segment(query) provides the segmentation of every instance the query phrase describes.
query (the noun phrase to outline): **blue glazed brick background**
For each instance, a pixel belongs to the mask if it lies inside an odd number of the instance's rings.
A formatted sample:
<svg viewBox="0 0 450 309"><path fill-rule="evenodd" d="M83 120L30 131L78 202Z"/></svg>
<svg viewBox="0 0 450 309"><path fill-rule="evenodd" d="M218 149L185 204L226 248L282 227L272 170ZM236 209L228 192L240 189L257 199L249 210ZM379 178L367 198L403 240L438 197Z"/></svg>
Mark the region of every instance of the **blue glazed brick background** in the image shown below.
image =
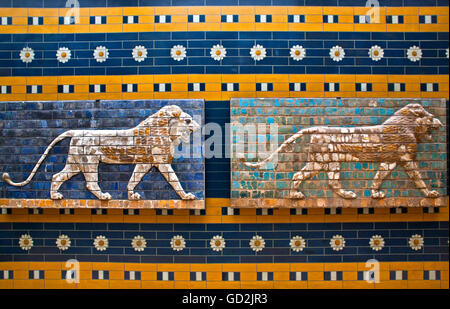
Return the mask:
<svg viewBox="0 0 450 309"><path fill-rule="evenodd" d="M0 173L8 172L13 180L17 182L26 179L44 151L54 138L66 131L73 129L127 129L135 126L165 105L176 104L200 123L204 123L203 100L142 100L140 101L70 101L48 102L0 102L0 149ZM67 156L70 137L55 145L31 182L23 187L10 186L3 181L0 182L0 198L17 198L48 199L52 176L63 169ZM191 144L191 153L195 152L198 156L182 156L174 159L172 166L186 192L191 192L199 199L204 199L204 162L201 146L196 149ZM126 187L135 165L101 164L99 168L99 184L103 191L111 193L113 199L128 199ZM153 168L135 188L146 200L161 200L180 199L177 194L157 170ZM96 199L85 187L85 181L82 174L78 174L62 185L60 191L66 199Z"/></svg>

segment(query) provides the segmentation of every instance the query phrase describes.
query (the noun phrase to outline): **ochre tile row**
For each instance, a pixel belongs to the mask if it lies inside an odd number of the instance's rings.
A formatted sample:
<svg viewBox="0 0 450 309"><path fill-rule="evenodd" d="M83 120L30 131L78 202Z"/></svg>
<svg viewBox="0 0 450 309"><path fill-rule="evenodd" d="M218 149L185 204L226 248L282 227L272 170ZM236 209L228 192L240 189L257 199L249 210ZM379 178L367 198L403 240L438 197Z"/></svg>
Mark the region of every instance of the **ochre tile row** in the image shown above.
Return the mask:
<svg viewBox="0 0 450 309"><path fill-rule="evenodd" d="M352 97L393 97L444 98L449 99L449 88L448 75L329 75L295 75L291 74L281 75L261 75L253 74L231 75L160 75L116 76L98 76L24 77L0 77L0 86L11 86L11 93L0 95L0 101L21 101L28 100L32 101L71 100L91 100L102 99L106 100L163 99L201 98L208 101L227 100L231 98L244 97L315 97L319 98ZM154 85L159 83L171 83L171 92L154 92ZM439 83L438 91L428 92L420 90L422 83ZM256 83L271 82L273 86L273 91L256 91ZM205 83L205 91L188 91L188 84L197 82ZM106 92L98 93L88 92L91 84L101 84L106 85ZM222 91L223 83L239 83L239 91ZM58 86L66 84L74 85L74 93L58 93ZM123 92L122 84L137 83L138 92ZM306 91L290 91L290 83L306 83ZM372 83L372 91L356 91L356 83ZM388 91L391 83L400 83L405 84L405 91ZM325 83L340 83L339 91L324 91ZM27 85L42 85L42 93L27 93Z"/></svg>
<svg viewBox="0 0 450 309"><path fill-rule="evenodd" d="M66 269L64 263L28 262L0 262L0 269L14 271L14 278L0 280L0 288L10 289L15 288L99 288L187 288L277 288L358 288L370 289L401 288L448 289L448 262L383 262L379 264L379 283L367 282L358 277L358 272L363 272L369 270L364 263L332 263L284 264L138 264L116 263L80 263L80 283L67 283L61 276L61 271ZM92 270L99 270L108 271L109 275L107 280L100 280L92 279ZM197 271L206 272L206 281L190 281L190 273ZM408 280L392 280L391 271L403 271L408 273ZM158 280L157 272L174 272L173 281L164 281ZM45 279L29 279L29 270L40 270L45 272ZM140 273L140 280L124 280L124 271L135 271ZM238 281L224 281L223 272L236 272L240 273ZM437 271L441 274L439 280L424 280L425 271ZM271 272L274 280L268 281L258 281L257 272ZM294 281L290 275L293 272L307 272L307 280L301 281ZM325 272L340 272L343 276L337 280L326 280Z"/></svg>
<svg viewBox="0 0 450 309"><path fill-rule="evenodd" d="M380 31L384 32L411 31L419 32L440 31L448 31L449 16L447 7L422 7L418 8L408 7L389 8L381 7L376 12L363 7L220 7L149 7L81 8L77 10L48 8L42 9L2 8L2 17L13 17L12 24L0 26L0 33L69 33L92 32L128 32L151 31L203 31L205 27L211 31L357 31ZM375 18L374 12L378 17L375 22L360 24L355 22L354 16L363 15L370 15ZM60 24L59 18L73 13L78 14L76 24L68 25ZM437 16L437 21L433 24L424 24L419 22L419 16L426 15ZM404 17L403 23L399 24L387 23L386 16L399 15ZM90 16L103 16L107 18L106 24L91 24ZM256 22L255 15L271 15L271 22L265 23ZM28 17L43 17L43 25L29 25ZM223 22L221 15L237 15L239 20L232 23ZM189 15L204 15L204 22L198 23L189 22ZM298 23L289 22L289 15L304 15L304 22ZM123 16L138 16L139 22L135 24L124 23ZM170 23L158 23L154 18L159 15L171 16ZM328 15L338 16L338 22L330 24L324 22L324 17Z"/></svg>

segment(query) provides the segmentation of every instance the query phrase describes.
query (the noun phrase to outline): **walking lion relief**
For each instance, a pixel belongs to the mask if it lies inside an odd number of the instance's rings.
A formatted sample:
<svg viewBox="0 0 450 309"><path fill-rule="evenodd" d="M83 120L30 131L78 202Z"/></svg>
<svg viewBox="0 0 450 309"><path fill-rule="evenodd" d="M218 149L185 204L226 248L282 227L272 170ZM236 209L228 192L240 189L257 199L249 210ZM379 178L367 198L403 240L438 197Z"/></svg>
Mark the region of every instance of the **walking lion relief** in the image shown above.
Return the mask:
<svg viewBox="0 0 450 309"><path fill-rule="evenodd" d="M260 99L248 104L243 100L233 102L232 115L239 115L236 104L246 111L233 119L247 124L252 121L263 122L276 122L283 134L279 146L272 152L267 151L264 157L249 153L233 160L233 179L232 198L247 197L247 207L334 207L339 206L354 207L431 206L440 206L444 201L440 196L446 196L446 148L445 129L442 122L445 118L445 100L398 100L348 99L344 100L298 99ZM272 100L273 108L268 108L268 100ZM422 103L431 108L433 113L427 110Z"/></svg>
<svg viewBox="0 0 450 309"><path fill-rule="evenodd" d="M136 126L128 129L74 129L65 131L54 139L47 147L26 179L22 181L14 182L8 172L3 173L2 179L11 186L22 187L30 183L44 161L59 142L65 139L70 139L65 165L61 171L51 176L50 196L51 200L61 200L65 198L59 190L64 183L80 173L84 176L86 188L99 200L111 200L113 195L102 190L99 183L99 167L100 163L119 165L129 165L134 166L128 182L125 188L128 200L137 201L143 198L135 189L154 167L181 200L194 200L199 198L186 190L188 189L198 189L189 182L184 183L190 188L184 188L172 165L174 161L175 153L181 143L189 145L192 133L200 130L200 126L191 115L175 104L164 105ZM158 180L157 192L151 192L154 200L169 200L171 195L168 188L161 189L161 180ZM180 169L185 177L196 171ZM111 173L108 180L112 181L121 173ZM187 168L193 164L183 164L183 160L177 159L182 167ZM109 187L119 187L119 182L114 186ZM131 101L135 106L137 101ZM200 198L204 198L201 191ZM199 179L202 183L203 177ZM203 170L200 175L203 176Z"/></svg>

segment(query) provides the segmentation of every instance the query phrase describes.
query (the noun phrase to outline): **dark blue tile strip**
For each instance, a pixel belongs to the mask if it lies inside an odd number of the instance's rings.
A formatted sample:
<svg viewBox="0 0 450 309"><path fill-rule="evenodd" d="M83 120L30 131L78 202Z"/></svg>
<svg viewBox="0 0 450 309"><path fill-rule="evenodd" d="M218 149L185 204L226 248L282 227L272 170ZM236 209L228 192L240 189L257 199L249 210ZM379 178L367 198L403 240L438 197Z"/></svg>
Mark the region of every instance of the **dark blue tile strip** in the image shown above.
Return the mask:
<svg viewBox="0 0 450 309"><path fill-rule="evenodd" d="M348 223L312 223L292 224L288 223L266 224L224 224L150 224L105 223L91 225L59 223L17 223L0 225L0 261L65 261L70 258L75 258L80 261L103 262L166 263L296 263L335 262L364 262L371 258L381 261L448 261L448 225L440 225L436 222L409 222L399 226L386 222L375 223ZM342 251L333 251L328 244L331 236L337 234L344 235L347 244ZM249 240L256 234L264 238L267 246L257 254L249 248ZM306 248L301 252L293 252L289 246L289 239L297 235L302 236L306 241ZM67 251L59 251L55 245L55 238L61 234L69 235L72 245ZM417 251L411 249L408 244L409 238L414 234L424 235L425 248ZM183 251L175 252L170 248L170 239L175 235L182 235L186 241L186 247ZM222 252L216 252L210 249L210 239L216 235L222 235L226 241L226 246ZM141 252L134 251L131 247L131 239L137 235L145 236L148 248ZM109 248L102 252L96 250L93 245L93 238L98 235L103 235L109 239ZM18 239L23 234L30 234L34 242L34 247L28 251L21 250L18 245ZM379 251L373 251L369 245L369 238L374 235L381 235L385 240L385 247ZM223 231L207 232L215 226L220 227Z"/></svg>
<svg viewBox="0 0 450 309"><path fill-rule="evenodd" d="M276 73L287 74L291 73L316 74L441 74L448 71L449 63L444 50L449 47L448 33L425 33L409 32L403 33L353 32L166 32L147 32L145 33L88 33L66 34L16 34L0 35L0 76L86 75L124 75L147 74L267 74ZM258 63L249 56L249 49L256 44L262 44L267 49L267 57ZM227 49L227 57L219 62L210 58L210 47L220 43ZM307 56L301 61L295 61L289 57L289 48L297 44L301 45L307 50ZM177 44L187 47L187 58L179 62L170 58L170 49ZM421 47L423 51L422 61L412 62L406 58L406 50L413 45ZM135 62L131 55L131 50L138 45L144 45L148 51L148 56L143 62ZM329 49L337 44L345 49L346 55L343 61L335 62L329 58ZM109 58L104 62L98 64L93 57L93 50L100 45L106 46L109 51ZM66 63L58 63L54 52L60 47L68 47L72 52L72 58ZM372 45L380 45L385 51L384 59L372 62L367 53ZM19 51L26 46L33 48L35 52L35 58L31 63L25 64L19 59Z"/></svg>

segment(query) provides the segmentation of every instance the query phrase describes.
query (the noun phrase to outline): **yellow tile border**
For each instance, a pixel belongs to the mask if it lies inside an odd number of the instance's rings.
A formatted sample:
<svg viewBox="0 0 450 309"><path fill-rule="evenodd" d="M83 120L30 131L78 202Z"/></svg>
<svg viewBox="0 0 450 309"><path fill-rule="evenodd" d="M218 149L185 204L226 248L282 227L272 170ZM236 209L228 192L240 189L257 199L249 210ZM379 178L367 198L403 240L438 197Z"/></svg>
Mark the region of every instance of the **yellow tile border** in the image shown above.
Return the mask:
<svg viewBox="0 0 450 309"><path fill-rule="evenodd" d="M199 74L180 74L178 75L134 75L122 76L118 75L108 76L64 76L54 77L50 76L38 77L0 77L0 85L11 85L11 94L0 94L0 101L48 100L99 99L131 100L136 99L168 99L201 98L212 101L229 100L230 98L249 97L341 97L345 98L354 97L364 97L445 98L449 101L449 84L448 75L362 75L350 74L346 75L322 74L270 74L204 74L200 80ZM106 85L106 93L90 93L87 84L99 82ZM420 92L420 83L439 83L439 92ZM205 82L205 92L187 92L189 82ZM171 83L173 91L167 92L153 92L153 83ZM256 82L273 82L274 91L256 92ZM338 92L324 92L324 82L341 83L342 89ZM374 92L356 92L355 83L372 83ZM388 92L388 83L405 83L406 92ZM26 93L26 85L43 84L42 94L32 94ZM74 93L57 93L57 85L64 83L74 85ZM221 83L240 83L240 91L221 91ZM132 83L138 84L138 92L130 93L121 91L121 84ZM307 91L289 91L289 83L306 83Z"/></svg>
<svg viewBox="0 0 450 309"><path fill-rule="evenodd" d="M146 31L200 31L207 23L209 31L229 31L233 30L244 31L285 31L292 26L298 31L321 31L338 26L339 31L367 31L384 32L390 24L386 24L386 15L404 15L408 31L444 31L448 31L448 7L423 7L419 8L409 7L380 7L380 23L374 24L354 24L353 15L361 15L368 11L366 7L313 7L267 6L232 7L206 6L204 7L122 7L100 8L79 8L79 24L73 25L63 25L55 24L55 18L64 17L68 9L62 8L24 8L2 8L1 16L13 16L13 25L2 26L2 33L38 33L43 32L48 33L85 32L89 31L86 27L94 26L96 32L133 32L145 28L126 27L131 24L123 24L123 16L138 16L146 22L132 25L145 25ZM419 15L438 15L438 23L426 28L419 27ZM28 25L27 16L39 16L44 17L44 26L55 25L51 28ZM156 15L172 15L172 22L168 24L155 24L152 17ZM187 23L187 15L195 15L193 14L205 15L205 24ZM107 16L107 23L102 25L89 25L89 16ZM221 23L220 15L240 15L240 21L236 23ZM322 15L339 15L339 23L330 25L322 22ZM272 23L255 23L256 14L272 14ZM287 15L305 15L306 23L288 23ZM405 27L391 27L390 31L405 31Z"/></svg>
<svg viewBox="0 0 450 309"><path fill-rule="evenodd" d="M80 278L79 282L68 283L61 278L61 271L67 270L64 262L0 262L0 270L14 270L14 279L0 279L0 288L12 289L17 288L73 288L77 289L90 288L175 288L179 289L192 288L322 288L344 288L348 287L367 288L429 288L444 289L448 288L449 275L448 270L448 261L441 262L380 262L380 283L369 283L358 279L357 272L370 270L362 263L300 263L248 264L178 264L94 263L84 262L80 263ZM391 280L388 272L392 270L408 271L408 280ZM324 272L330 271L342 272L343 280L335 281L324 280ZM222 281L222 272L231 272L240 272L240 281ZM423 271L441 271L441 280L423 280ZM308 272L308 281L290 281L290 272ZM174 272L174 281L166 281L156 280L156 274L163 271ZM92 279L92 270L98 270L109 271L109 280ZM141 280L124 280L125 271L141 271ZM190 272L198 272L206 272L207 281L190 281ZM273 272L273 281L257 281L257 272ZM44 270L44 279L28 279L28 273L32 270Z"/></svg>

